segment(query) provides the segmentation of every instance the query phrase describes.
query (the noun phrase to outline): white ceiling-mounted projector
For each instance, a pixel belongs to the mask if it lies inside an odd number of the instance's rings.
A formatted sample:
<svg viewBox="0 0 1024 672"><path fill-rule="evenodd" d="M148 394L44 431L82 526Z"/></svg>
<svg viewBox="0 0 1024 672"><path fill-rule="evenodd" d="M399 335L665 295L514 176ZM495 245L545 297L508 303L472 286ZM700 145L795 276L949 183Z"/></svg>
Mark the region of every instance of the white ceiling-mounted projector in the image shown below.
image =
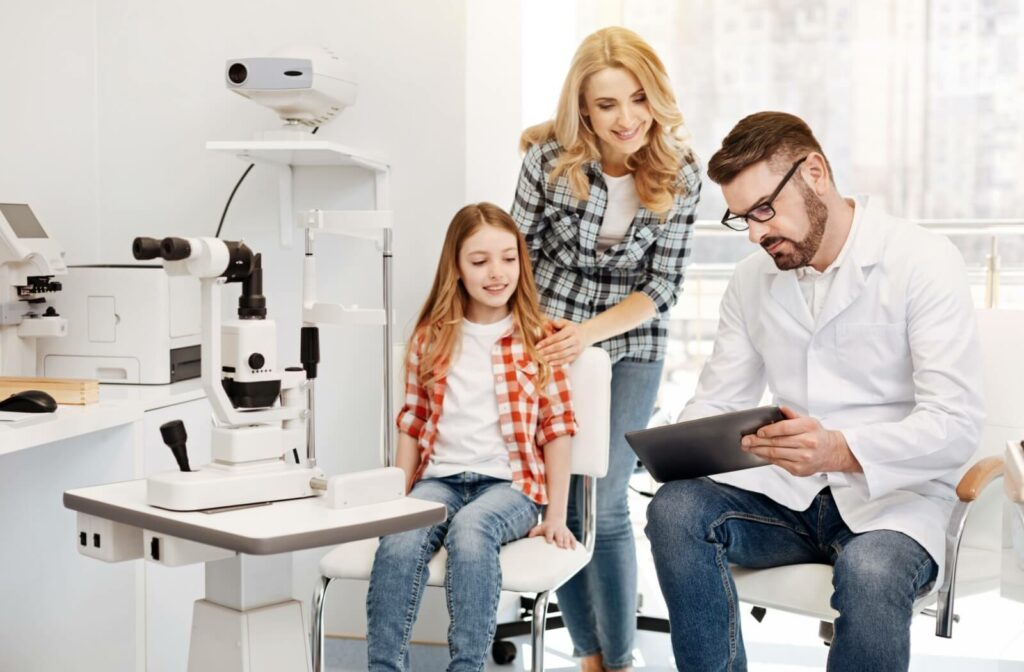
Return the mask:
<svg viewBox="0 0 1024 672"><path fill-rule="evenodd" d="M225 69L225 81L227 88L276 111L292 131L320 126L333 118L345 108L355 102L358 84L353 69L338 58L334 52L326 48L290 47L271 57L242 58L227 61Z"/></svg>

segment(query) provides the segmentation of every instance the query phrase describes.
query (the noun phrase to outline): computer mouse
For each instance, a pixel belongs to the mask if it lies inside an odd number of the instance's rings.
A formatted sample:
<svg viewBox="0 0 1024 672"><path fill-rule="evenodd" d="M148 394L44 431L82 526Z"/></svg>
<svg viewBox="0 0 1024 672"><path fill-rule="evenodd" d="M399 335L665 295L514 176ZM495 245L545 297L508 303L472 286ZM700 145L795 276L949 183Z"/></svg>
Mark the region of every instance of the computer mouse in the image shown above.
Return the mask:
<svg viewBox="0 0 1024 672"><path fill-rule="evenodd" d="M6 399L0 400L0 411L30 413L51 413L57 410L57 403L51 395L41 390L26 390L14 394Z"/></svg>

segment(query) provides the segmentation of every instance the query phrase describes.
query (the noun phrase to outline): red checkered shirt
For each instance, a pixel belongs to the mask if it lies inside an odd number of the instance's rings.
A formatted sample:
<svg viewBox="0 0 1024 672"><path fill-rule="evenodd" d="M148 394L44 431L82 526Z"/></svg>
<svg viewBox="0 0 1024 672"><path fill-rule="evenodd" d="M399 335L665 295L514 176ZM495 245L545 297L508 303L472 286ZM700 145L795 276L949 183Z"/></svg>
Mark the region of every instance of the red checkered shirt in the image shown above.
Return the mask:
<svg viewBox="0 0 1024 672"><path fill-rule="evenodd" d="M537 385L538 365L527 354L514 326L500 337L493 348L491 357L499 415L500 432L508 449L513 486L539 505L547 504L543 445L563 435L575 435L577 427L573 410L568 376L565 366L553 367L545 390L538 394ZM422 335L417 333L406 367L405 402L396 419L398 429L416 439L420 450L420 465L413 478L414 482L421 477L433 452L446 389L446 377L442 376L427 386L421 385L417 374L423 341Z"/></svg>

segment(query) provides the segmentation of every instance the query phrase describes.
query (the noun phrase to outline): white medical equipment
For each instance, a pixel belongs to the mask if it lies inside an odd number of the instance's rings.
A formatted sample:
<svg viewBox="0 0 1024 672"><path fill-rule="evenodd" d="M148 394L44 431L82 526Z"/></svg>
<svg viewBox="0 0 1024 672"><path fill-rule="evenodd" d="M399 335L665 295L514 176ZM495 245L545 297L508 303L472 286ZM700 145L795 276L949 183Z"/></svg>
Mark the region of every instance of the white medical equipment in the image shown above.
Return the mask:
<svg viewBox="0 0 1024 672"><path fill-rule="evenodd" d="M446 513L444 505L406 497L394 497L373 506L331 508L322 497L277 502L267 507L248 507L211 514L170 511L146 505L146 481L136 480L65 491L64 506L78 512L75 543L81 554L111 563L142 558L168 567L205 562L205 597L194 602L187 668L190 672L255 672L260 669L281 672L309 672L310 658L300 602L292 598L292 551L350 542L443 522ZM393 467L390 472L404 489L404 473Z"/></svg>
<svg viewBox="0 0 1024 672"><path fill-rule="evenodd" d="M1004 541L1001 567L1000 596L1024 603L1024 441L1018 439L1006 440L1004 455L1005 470L1004 479L1004 492L1008 502L1004 511L1007 518L1006 523L1010 538Z"/></svg>
<svg viewBox="0 0 1024 672"><path fill-rule="evenodd" d="M384 159L312 137L309 127L330 118L355 99L355 82L334 90L315 76L332 72L317 63L311 87L329 94L327 98L298 90L248 95L278 111L288 124L271 138L239 143L207 143L208 148L236 152L243 160L277 165L280 173L283 244L288 242L293 225L305 229L302 294L301 366L281 369L276 361L276 330L265 314L259 257L242 243L210 238L136 238L133 251L137 259L162 259L168 275L199 278L201 294L202 385L215 414L211 442L213 462L194 471L189 463L183 423L174 420L161 427L161 435L176 457L180 471L155 474L146 479L64 492L64 506L79 512L76 543L81 554L112 562L142 558L169 566L203 562L206 567L206 598L194 603L188 669L192 672L212 670L309 670L308 644L297 602L291 599L293 578L290 551L368 538L441 522L445 516L444 506L405 497L404 471L393 466L326 478L317 467L313 427L320 324L383 326L385 446L393 444L391 396L387 392L392 360L391 212L386 210L389 167ZM368 309L325 302L317 299L313 246L318 234L344 235L379 240L383 271L384 309ZM375 211L292 211L291 165L354 166L373 171L375 179ZM221 324L219 301L223 283L242 282L238 319ZM285 109L288 100L298 103L299 113Z"/></svg>
<svg viewBox="0 0 1024 672"><path fill-rule="evenodd" d="M354 70L340 59L334 52L326 48L288 47L272 57L230 59L225 66L225 82L228 89L274 110L285 122L285 130L291 134L322 125L355 102L358 85Z"/></svg>
<svg viewBox="0 0 1024 672"><path fill-rule="evenodd" d="M0 375L15 376L36 376L36 340L40 338L61 337L67 333L67 322L48 302L47 295L62 290L62 284L53 278L68 274L62 251L55 241L50 238L27 204L0 204Z"/></svg>
<svg viewBox="0 0 1024 672"><path fill-rule="evenodd" d="M378 536L441 522L446 514L443 505L404 497L405 475L401 469L390 467L325 478L316 466L312 431L315 381L319 359L317 326L310 320L333 306L316 303L312 259L306 260L304 284L306 322L302 328L301 367L280 368L276 360L276 329L267 317L262 288L261 257L242 243L210 238L136 238L132 249L136 259L162 259L168 275L198 277L201 286L202 380L216 419L210 442L214 461L193 471L188 460L185 430L180 420L164 423L160 432L176 458L180 471L155 474L146 479L73 490L64 493L65 506L78 512L76 544L81 554L111 563L142 558L167 566L206 563L206 597L194 603L188 668L192 672L269 669L296 672L309 670L309 654L300 603L292 598L292 551ZM220 324L220 294L223 283L242 283L237 320Z"/></svg>
<svg viewBox="0 0 1024 672"><path fill-rule="evenodd" d="M169 276L160 265L94 265L70 266L64 290L54 298L54 305L68 321L67 337L60 339L47 339L38 343L38 367L41 374L47 377L96 379L103 383L162 385L200 377L200 335L199 280L193 276Z"/></svg>
<svg viewBox="0 0 1024 672"><path fill-rule="evenodd" d="M303 380L315 378L319 359L316 327L303 327L301 367L280 368L277 363L276 324L268 318L262 288L261 256L242 243L210 238L166 238L160 240L139 237L133 243L133 255L140 260L163 258L169 276L190 275L200 278L202 326L202 381L216 420L211 439L213 462L192 471L188 463L183 424L178 420L161 427L165 442L172 449L181 471L155 474L148 478L147 500L150 505L177 511L200 510L298 498L318 494L313 485L324 480L324 473L316 468L307 431L313 405L313 388ZM237 311L238 319L221 325L220 285L235 282L243 284Z"/></svg>

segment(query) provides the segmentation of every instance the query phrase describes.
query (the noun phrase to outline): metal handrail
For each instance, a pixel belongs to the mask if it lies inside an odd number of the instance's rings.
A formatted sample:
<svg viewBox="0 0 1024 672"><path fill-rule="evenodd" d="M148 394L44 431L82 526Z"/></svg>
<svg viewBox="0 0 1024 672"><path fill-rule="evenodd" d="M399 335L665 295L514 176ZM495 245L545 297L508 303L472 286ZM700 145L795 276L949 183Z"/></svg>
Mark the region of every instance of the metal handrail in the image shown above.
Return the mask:
<svg viewBox="0 0 1024 672"><path fill-rule="evenodd" d="M984 273L985 307L993 308L998 306L1000 285L1006 280L1016 280L1024 274L1021 269L1002 269L998 245L999 238L1005 236L1024 236L1024 219L1018 218L964 219L946 219L929 218L908 220L925 228L951 236L990 236L990 250L983 269L969 268L968 273L973 276L980 270ZM709 264L693 263L688 266L687 274L690 279L726 279L731 276L735 263L723 263ZM694 228L700 235L713 237L743 235L724 226L718 220L696 220Z"/></svg>
<svg viewBox="0 0 1024 672"><path fill-rule="evenodd" d="M1024 218L957 219L922 218L907 220L928 229L967 235L983 233L1004 233L1008 235L1024 233ZM723 226L720 221L709 219L700 219L695 221L694 228L700 231L709 231L727 235L740 233Z"/></svg>

